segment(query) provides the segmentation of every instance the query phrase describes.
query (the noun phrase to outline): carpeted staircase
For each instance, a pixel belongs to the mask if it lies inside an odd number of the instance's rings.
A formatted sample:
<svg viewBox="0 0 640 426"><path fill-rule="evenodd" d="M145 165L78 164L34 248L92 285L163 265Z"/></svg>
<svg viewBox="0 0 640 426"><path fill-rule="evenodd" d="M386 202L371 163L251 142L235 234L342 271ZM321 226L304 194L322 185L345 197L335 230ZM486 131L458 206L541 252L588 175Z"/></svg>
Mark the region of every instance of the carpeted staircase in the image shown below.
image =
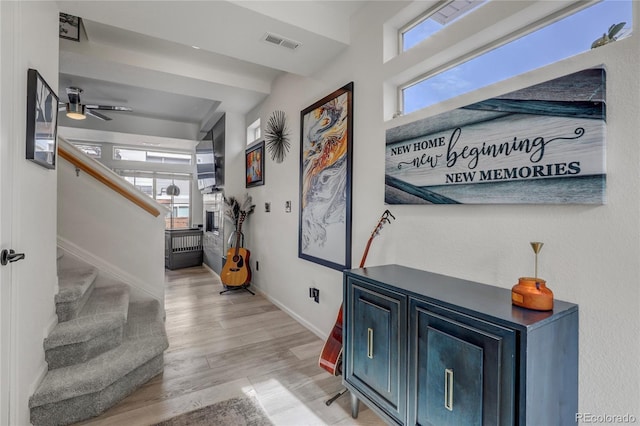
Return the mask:
<svg viewBox="0 0 640 426"><path fill-rule="evenodd" d="M59 292L55 298L58 323L44 341L45 358L49 369L42 382L30 399L31 423L35 425L64 425L80 421L100 414L112 406L149 380L163 371L163 352L168 346L164 325L164 312L157 300L129 301L129 287L122 283L111 283L105 286L96 286L98 271L94 268L68 256L63 256L59 250L58 264Z"/></svg>

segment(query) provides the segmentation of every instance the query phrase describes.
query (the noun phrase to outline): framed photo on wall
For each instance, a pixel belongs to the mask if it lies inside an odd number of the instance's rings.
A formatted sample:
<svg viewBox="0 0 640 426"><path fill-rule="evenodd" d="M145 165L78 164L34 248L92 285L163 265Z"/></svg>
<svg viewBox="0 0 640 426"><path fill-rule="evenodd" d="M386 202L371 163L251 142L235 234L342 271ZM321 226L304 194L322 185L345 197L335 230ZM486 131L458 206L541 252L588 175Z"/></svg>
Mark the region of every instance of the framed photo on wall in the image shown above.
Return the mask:
<svg viewBox="0 0 640 426"><path fill-rule="evenodd" d="M346 85L323 98L301 111L300 187L299 192L299 257L338 270L351 268L351 195L352 173L353 97L353 81Z"/></svg>
<svg viewBox="0 0 640 426"><path fill-rule="evenodd" d="M26 148L26 158L46 168L55 169L57 137L58 97L36 69L29 69L27 81Z"/></svg>
<svg viewBox="0 0 640 426"><path fill-rule="evenodd" d="M265 168L264 157L265 143L264 140L248 146L245 152L246 162L246 188L262 185L264 185L264 166Z"/></svg>
<svg viewBox="0 0 640 426"><path fill-rule="evenodd" d="M76 16L71 15L64 13L59 13L59 37L62 38L79 42L80 40L80 26L81 18Z"/></svg>

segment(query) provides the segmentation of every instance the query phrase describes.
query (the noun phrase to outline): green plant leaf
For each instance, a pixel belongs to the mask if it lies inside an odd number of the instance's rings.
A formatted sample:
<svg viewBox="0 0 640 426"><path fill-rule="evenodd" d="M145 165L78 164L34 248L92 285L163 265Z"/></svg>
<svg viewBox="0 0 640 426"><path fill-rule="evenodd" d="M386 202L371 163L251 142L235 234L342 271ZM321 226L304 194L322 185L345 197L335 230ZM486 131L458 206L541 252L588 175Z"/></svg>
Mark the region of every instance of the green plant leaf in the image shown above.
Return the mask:
<svg viewBox="0 0 640 426"><path fill-rule="evenodd" d="M622 23L615 24L610 27L608 33L609 38L614 38L616 34L617 34L623 29L626 24L626 22L620 22Z"/></svg>

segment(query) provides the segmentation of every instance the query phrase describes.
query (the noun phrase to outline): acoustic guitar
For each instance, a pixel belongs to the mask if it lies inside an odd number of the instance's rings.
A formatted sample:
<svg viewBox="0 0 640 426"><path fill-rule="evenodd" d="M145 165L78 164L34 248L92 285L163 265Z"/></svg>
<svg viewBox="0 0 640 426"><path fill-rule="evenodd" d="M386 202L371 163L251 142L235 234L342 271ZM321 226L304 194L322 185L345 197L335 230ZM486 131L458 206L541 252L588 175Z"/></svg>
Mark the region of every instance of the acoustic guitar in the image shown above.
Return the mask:
<svg viewBox="0 0 640 426"><path fill-rule="evenodd" d="M221 280L226 286L237 287L244 286L251 281L251 272L249 264L250 253L247 249L240 247L240 243L242 234L241 232L242 224L246 217L246 212L242 211L239 216L237 233L235 247L230 248L227 253L227 258L220 275Z"/></svg>
<svg viewBox="0 0 640 426"><path fill-rule="evenodd" d="M335 324L322 349L319 361L319 366L335 376L341 375L343 346L342 336L343 324L343 308L341 304ZM363 269L373 239L378 235L385 223L390 223L389 217L396 219L389 210L385 210L373 231L368 241L363 255L359 267ZM328 405L341 394L338 395L325 403Z"/></svg>

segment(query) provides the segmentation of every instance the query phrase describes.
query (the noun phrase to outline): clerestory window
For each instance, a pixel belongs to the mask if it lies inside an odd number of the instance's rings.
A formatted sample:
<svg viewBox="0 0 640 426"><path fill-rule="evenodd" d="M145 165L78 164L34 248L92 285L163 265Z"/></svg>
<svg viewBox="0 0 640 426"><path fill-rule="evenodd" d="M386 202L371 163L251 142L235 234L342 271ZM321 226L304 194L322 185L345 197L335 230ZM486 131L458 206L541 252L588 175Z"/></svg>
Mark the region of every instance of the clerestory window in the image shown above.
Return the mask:
<svg viewBox="0 0 640 426"><path fill-rule="evenodd" d="M489 0L444 0L420 15L404 26L399 30L400 50L402 52L408 50L450 24L454 22L478 7L486 3Z"/></svg>
<svg viewBox="0 0 640 426"><path fill-rule="evenodd" d="M444 71L429 71L417 78L399 87L399 102L402 114L407 114L540 67L545 66L586 51L596 46L606 33L605 38L621 39L631 34L633 25L631 0L604 0L557 21L552 22L536 31L526 34L506 44L490 47L472 59L461 58L459 64L455 64ZM607 34L613 30L615 34Z"/></svg>

